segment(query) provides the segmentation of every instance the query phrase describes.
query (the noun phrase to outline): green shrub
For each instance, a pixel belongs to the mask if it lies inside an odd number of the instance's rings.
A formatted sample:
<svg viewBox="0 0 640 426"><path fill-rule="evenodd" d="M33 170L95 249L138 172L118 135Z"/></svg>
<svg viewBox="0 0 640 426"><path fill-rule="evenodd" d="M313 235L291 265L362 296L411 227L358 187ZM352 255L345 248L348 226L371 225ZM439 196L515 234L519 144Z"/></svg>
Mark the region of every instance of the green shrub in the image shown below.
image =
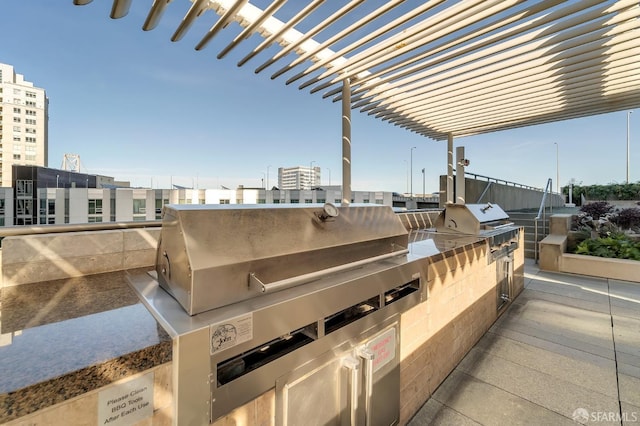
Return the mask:
<svg viewBox="0 0 640 426"><path fill-rule="evenodd" d="M608 236L594 239L587 239L578 244L575 253L580 254L609 258L628 259L640 261L640 242L635 242L623 233L616 233Z"/></svg>

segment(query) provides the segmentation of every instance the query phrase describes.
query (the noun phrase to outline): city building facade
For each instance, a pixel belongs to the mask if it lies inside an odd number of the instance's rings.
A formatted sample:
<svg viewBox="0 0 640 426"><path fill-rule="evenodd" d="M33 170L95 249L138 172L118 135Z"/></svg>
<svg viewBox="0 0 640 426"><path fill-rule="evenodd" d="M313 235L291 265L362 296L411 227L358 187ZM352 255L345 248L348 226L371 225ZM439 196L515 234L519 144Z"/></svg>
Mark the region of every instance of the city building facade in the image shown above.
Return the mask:
<svg viewBox="0 0 640 426"><path fill-rule="evenodd" d="M151 221L161 219L162 207L167 204L278 204L341 203L341 190L267 190L259 188L219 189L156 189L134 188L89 188L77 187L61 187L35 188L28 204L29 210L22 209L22 215L18 217L13 215L13 188L0 188L0 226L60 224L73 224L107 222ZM391 192L372 191L353 191L351 202L355 204L374 204L391 206L393 201Z"/></svg>
<svg viewBox="0 0 640 426"><path fill-rule="evenodd" d="M17 164L39 166L47 166L48 162L48 99L44 89L36 87L30 82L24 80L24 76L15 72L13 66L0 63L0 187L11 187L13 182L12 165Z"/></svg>
<svg viewBox="0 0 640 426"><path fill-rule="evenodd" d="M282 190L299 190L310 189L321 186L321 168L317 166L303 167L305 166L299 166L295 167L280 167L278 170L278 188Z"/></svg>

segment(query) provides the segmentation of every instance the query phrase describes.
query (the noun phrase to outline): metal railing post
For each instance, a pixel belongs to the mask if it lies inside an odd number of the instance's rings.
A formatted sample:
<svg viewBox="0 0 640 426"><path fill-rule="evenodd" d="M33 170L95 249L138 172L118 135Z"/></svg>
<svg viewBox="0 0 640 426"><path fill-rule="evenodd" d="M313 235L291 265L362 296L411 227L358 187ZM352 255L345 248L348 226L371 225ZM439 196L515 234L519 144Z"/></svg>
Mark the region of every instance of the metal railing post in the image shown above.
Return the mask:
<svg viewBox="0 0 640 426"><path fill-rule="evenodd" d="M543 194L540 207L538 211L538 215L534 219L534 255L535 263L537 264L539 259L538 258L539 253L538 252L538 221L541 217L543 221L543 228L546 218L546 210L545 210L547 194L548 194L552 187L552 180L553 179L549 178ZM544 227L543 232L544 234Z"/></svg>

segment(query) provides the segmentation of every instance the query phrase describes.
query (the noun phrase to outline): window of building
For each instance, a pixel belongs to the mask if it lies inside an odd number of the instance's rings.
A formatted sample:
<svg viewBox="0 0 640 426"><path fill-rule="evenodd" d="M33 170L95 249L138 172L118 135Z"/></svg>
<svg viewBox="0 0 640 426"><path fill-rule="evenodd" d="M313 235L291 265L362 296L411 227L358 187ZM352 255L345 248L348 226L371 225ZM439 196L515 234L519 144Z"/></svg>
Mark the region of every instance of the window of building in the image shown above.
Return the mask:
<svg viewBox="0 0 640 426"><path fill-rule="evenodd" d="M16 202L16 215L19 216L27 216L32 217L33 215L33 200L31 199L17 199Z"/></svg>
<svg viewBox="0 0 640 426"><path fill-rule="evenodd" d="M15 136L14 134L13 139L13 141L16 142L21 142L21 137L19 136Z"/></svg>
<svg viewBox="0 0 640 426"><path fill-rule="evenodd" d="M228 199L220 199L220 204L230 204L230 200Z"/></svg>
<svg viewBox="0 0 640 426"><path fill-rule="evenodd" d="M89 199L88 202L88 214L92 215L96 214L100 214L101 215L103 211L102 206L102 200L100 199Z"/></svg>
<svg viewBox="0 0 640 426"><path fill-rule="evenodd" d="M327 201L324 199L317 199L317 203L321 203L323 204Z"/></svg>
<svg viewBox="0 0 640 426"><path fill-rule="evenodd" d="M14 106L13 111L16 114L20 114L21 112L21 108L17 108L15 107Z"/></svg>
<svg viewBox="0 0 640 426"><path fill-rule="evenodd" d="M275 204L280 204L280 200L278 199L274 199L273 202Z"/></svg>
<svg viewBox="0 0 640 426"><path fill-rule="evenodd" d="M0 215L4 215L5 213L5 201L4 199L0 199Z"/></svg>
<svg viewBox="0 0 640 426"><path fill-rule="evenodd" d="M376 199L375 202L375 204L382 205L384 202L384 200L380 199Z"/></svg>
<svg viewBox="0 0 640 426"><path fill-rule="evenodd" d="M169 200L167 199L156 199L155 202L155 208L156 206L155 214L156 214L155 218L157 219L161 219L162 217L162 209L164 205L169 204Z"/></svg>
<svg viewBox="0 0 640 426"><path fill-rule="evenodd" d="M21 118L19 117L13 117L13 122L16 123L21 123Z"/></svg>
<svg viewBox="0 0 640 426"><path fill-rule="evenodd" d="M33 181L31 180L16 180L16 197L32 196L33 192Z"/></svg>
<svg viewBox="0 0 640 426"><path fill-rule="evenodd" d="M34 92L26 91L25 94L26 97L31 98L36 98L36 93Z"/></svg>
<svg viewBox="0 0 640 426"><path fill-rule="evenodd" d="M266 204L266 200L264 199L258 199L257 202L257 204Z"/></svg>
<svg viewBox="0 0 640 426"><path fill-rule="evenodd" d="M23 129L19 126L13 126L13 131L16 132L21 132L22 130Z"/></svg>
<svg viewBox="0 0 640 426"><path fill-rule="evenodd" d="M25 132L30 134L34 134L36 133L36 129L34 128L25 128Z"/></svg>
<svg viewBox="0 0 640 426"><path fill-rule="evenodd" d="M307 204L313 203L313 200L311 199L306 199L303 201Z"/></svg>
<svg viewBox="0 0 640 426"><path fill-rule="evenodd" d="M334 202L336 203L340 203L343 201L340 199L335 199Z"/></svg>
<svg viewBox="0 0 640 426"><path fill-rule="evenodd" d="M25 110L25 114L27 115L34 116L36 115L36 111L32 110Z"/></svg>
<svg viewBox="0 0 640 426"><path fill-rule="evenodd" d="M32 125L36 125L36 121L35 119L31 119L27 118L26 120L25 118L25 123L28 124Z"/></svg>
<svg viewBox="0 0 640 426"><path fill-rule="evenodd" d="M51 199L49 200L47 200L48 208L48 215L55 215L55 200Z"/></svg>
<svg viewBox="0 0 640 426"><path fill-rule="evenodd" d="M46 212L47 214L46 205L46 199L39 199L39 208L40 222L41 224L46 223Z"/></svg>
<svg viewBox="0 0 640 426"><path fill-rule="evenodd" d="M28 106L32 107L36 107L36 103L33 101L25 101L25 105Z"/></svg>
<svg viewBox="0 0 640 426"><path fill-rule="evenodd" d="M111 222L115 222L116 220L116 202L115 198L111 198L110 201L110 220Z"/></svg>
<svg viewBox="0 0 640 426"><path fill-rule="evenodd" d="M35 161L36 159L36 147L34 146L26 146L25 149L25 158L26 160Z"/></svg>
<svg viewBox="0 0 640 426"><path fill-rule="evenodd" d="M25 136L25 141L31 143L36 143L36 138L27 136L26 138Z"/></svg>
<svg viewBox="0 0 640 426"><path fill-rule="evenodd" d="M146 199L134 199L133 202L133 214L136 215L145 215L146 213Z"/></svg>
<svg viewBox="0 0 640 426"><path fill-rule="evenodd" d="M363 203L370 203L370 200L368 199L363 199Z"/></svg>
<svg viewBox="0 0 640 426"><path fill-rule="evenodd" d="M95 223L102 222L102 217L100 216L91 216L89 217L88 218L88 223Z"/></svg>
<svg viewBox="0 0 640 426"><path fill-rule="evenodd" d="M291 199L291 204L298 204L299 202L299 200L297 199Z"/></svg>

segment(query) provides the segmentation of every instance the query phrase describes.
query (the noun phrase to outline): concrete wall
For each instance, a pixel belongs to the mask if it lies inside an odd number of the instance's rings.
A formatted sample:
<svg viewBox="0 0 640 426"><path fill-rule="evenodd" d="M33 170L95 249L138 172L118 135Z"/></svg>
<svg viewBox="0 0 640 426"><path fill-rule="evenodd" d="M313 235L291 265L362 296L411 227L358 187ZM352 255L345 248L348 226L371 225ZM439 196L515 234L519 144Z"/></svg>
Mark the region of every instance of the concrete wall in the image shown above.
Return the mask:
<svg viewBox="0 0 640 426"><path fill-rule="evenodd" d="M489 202L499 205L502 209L506 211L526 209L536 209L540 207L543 195L543 191L529 189L507 184L492 182L484 196L480 199L488 184L487 180L477 180L465 178L465 200L467 204L485 203ZM564 206L565 203L563 195L553 193L548 195L547 200L547 206L551 205L555 207ZM446 176L440 176L440 188L441 192L440 201L440 208L444 207L446 200ZM455 175L454 177L454 201L455 199Z"/></svg>
<svg viewBox="0 0 640 426"><path fill-rule="evenodd" d="M2 243L2 254L1 263L2 281L1 286L8 286L81 276L127 269L154 266L157 244L161 227L118 230L75 232L6 237Z"/></svg>

